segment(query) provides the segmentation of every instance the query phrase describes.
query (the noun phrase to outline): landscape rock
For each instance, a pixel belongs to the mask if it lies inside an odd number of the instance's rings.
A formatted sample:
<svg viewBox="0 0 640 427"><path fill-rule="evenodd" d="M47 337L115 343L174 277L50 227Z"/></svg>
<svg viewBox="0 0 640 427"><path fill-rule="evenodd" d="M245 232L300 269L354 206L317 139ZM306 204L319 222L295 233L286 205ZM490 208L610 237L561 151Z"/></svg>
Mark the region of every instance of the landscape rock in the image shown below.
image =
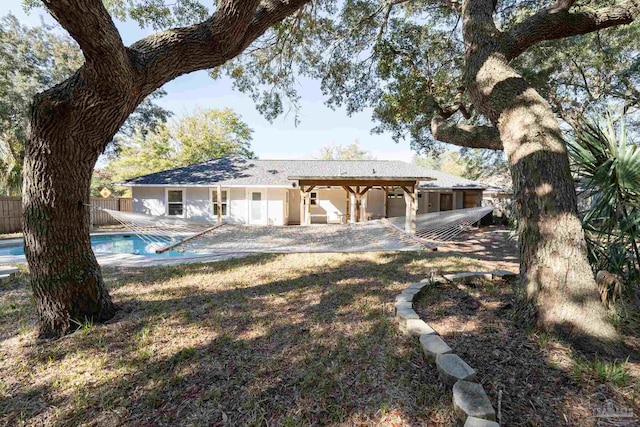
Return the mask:
<svg viewBox="0 0 640 427"><path fill-rule="evenodd" d="M411 289L412 290L416 290L421 291L421 290L429 285L429 283L427 282L425 283L420 282L412 284L406 288L408 289L407 290Z"/></svg>
<svg viewBox="0 0 640 427"><path fill-rule="evenodd" d="M440 336L436 334L426 334L420 336L420 342L424 353L427 358L432 361L436 360L437 356L452 352L452 350Z"/></svg>
<svg viewBox="0 0 640 427"><path fill-rule="evenodd" d="M499 427L499 424L497 422L475 417L467 417L464 427Z"/></svg>
<svg viewBox="0 0 640 427"><path fill-rule="evenodd" d="M463 380L459 380L454 385L452 390L454 411L458 419L464 420L468 417L474 417L488 420L495 421L495 412L488 397L481 384L476 383ZM476 424L481 426L484 424Z"/></svg>
<svg viewBox="0 0 640 427"><path fill-rule="evenodd" d="M453 282L458 281L463 281L467 279L478 277L490 280L493 278L493 274L490 272L463 272L465 273L447 274L443 276L446 280Z"/></svg>
<svg viewBox="0 0 640 427"><path fill-rule="evenodd" d="M417 336L426 335L433 335L437 334L435 330L430 327L427 323L420 319L408 319L403 327L403 331L408 334Z"/></svg>
<svg viewBox="0 0 640 427"><path fill-rule="evenodd" d="M397 310L403 308L412 309L413 307L412 303L408 301L398 301L394 303L395 311L397 314Z"/></svg>
<svg viewBox="0 0 640 427"><path fill-rule="evenodd" d="M418 315L413 309L409 308L402 307L396 309L396 317L398 317L401 321L405 321L405 322L410 319L419 319Z"/></svg>
<svg viewBox="0 0 640 427"><path fill-rule="evenodd" d="M495 270L491 272L493 279L500 278L513 278L517 276L519 274L506 270Z"/></svg>
<svg viewBox="0 0 640 427"><path fill-rule="evenodd" d="M472 368L457 355L455 354L438 354L436 357L436 363L440 378L442 382L449 386L453 386L458 380L475 381L476 377L476 371Z"/></svg>

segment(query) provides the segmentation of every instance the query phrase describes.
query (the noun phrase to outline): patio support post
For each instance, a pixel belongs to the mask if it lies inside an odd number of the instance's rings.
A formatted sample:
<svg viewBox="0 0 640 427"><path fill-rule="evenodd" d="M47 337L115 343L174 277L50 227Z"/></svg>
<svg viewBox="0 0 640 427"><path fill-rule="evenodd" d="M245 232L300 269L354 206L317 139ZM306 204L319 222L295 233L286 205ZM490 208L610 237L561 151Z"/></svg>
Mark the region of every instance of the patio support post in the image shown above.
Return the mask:
<svg viewBox="0 0 640 427"><path fill-rule="evenodd" d="M361 220L361 203L360 186L356 186L355 195L356 200L356 204L355 208L356 210L355 214L356 218L356 222L360 222Z"/></svg>
<svg viewBox="0 0 640 427"><path fill-rule="evenodd" d="M346 195L346 205L345 218L345 222L347 225L350 221L351 217L350 213L351 205L350 201L351 197L350 192L349 192L347 187L343 185L343 189L345 189Z"/></svg>
<svg viewBox="0 0 640 427"><path fill-rule="evenodd" d="M310 187L307 191L303 193L304 195L304 225L307 226L311 224L311 189L314 187Z"/></svg>
<svg viewBox="0 0 640 427"><path fill-rule="evenodd" d="M300 217L300 224L301 226L306 225L305 219L305 215L306 211L305 206L306 195L302 187L300 187L300 213L299 211Z"/></svg>
<svg viewBox="0 0 640 427"><path fill-rule="evenodd" d="M216 190L217 192L217 221L219 224L222 223L222 195L221 186L219 183Z"/></svg>
<svg viewBox="0 0 640 427"><path fill-rule="evenodd" d="M360 221L365 222L367 221L366 206L366 197L368 190L372 187L370 186L366 186L363 190L358 192L358 195L360 199Z"/></svg>
<svg viewBox="0 0 640 427"><path fill-rule="evenodd" d="M414 188L411 192L407 187L403 186L405 203L406 207L405 214L405 230L411 234L415 234L416 226L416 204L415 189L416 185L414 183Z"/></svg>
<svg viewBox="0 0 640 427"><path fill-rule="evenodd" d="M384 191L384 198L385 196L384 205L384 218L388 218L388 203L389 195L389 187L387 186L385 186L383 187Z"/></svg>

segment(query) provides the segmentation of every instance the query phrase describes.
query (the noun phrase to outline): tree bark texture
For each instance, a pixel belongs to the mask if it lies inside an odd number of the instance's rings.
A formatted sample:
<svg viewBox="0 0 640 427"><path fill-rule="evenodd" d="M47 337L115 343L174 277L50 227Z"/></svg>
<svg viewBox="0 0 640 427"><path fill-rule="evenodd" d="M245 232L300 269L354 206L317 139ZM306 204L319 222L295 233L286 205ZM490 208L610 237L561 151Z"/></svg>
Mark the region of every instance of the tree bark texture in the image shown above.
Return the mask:
<svg viewBox="0 0 640 427"><path fill-rule="evenodd" d="M236 56L270 27L296 11L308 1L301 0L279 1L257 1L221 0L211 18L199 24L158 33L139 41L130 47L125 47L111 18L100 0L42 0L50 12L78 43L85 57L85 65L66 81L36 96L32 107L30 133L25 155L23 196L25 253L29 266L42 337L58 337L67 333L85 321L104 321L115 315L115 307L105 287L100 268L92 251L89 234L90 210L83 203L88 202L91 176L97 160L119 128L145 97L167 82L186 73L216 67Z"/></svg>
<svg viewBox="0 0 640 427"><path fill-rule="evenodd" d="M466 1L463 5L463 31L466 47L466 83L474 106L496 126L509 161L513 181L515 202L518 215L520 254L520 273L529 298L537 307L538 322L542 327L568 335L574 340L612 342L617 339L617 333L610 323L605 308L601 303L595 281L588 262L584 235L578 215L575 190L570 172L567 150L557 120L548 103L510 66L500 35L492 21L492 0Z"/></svg>

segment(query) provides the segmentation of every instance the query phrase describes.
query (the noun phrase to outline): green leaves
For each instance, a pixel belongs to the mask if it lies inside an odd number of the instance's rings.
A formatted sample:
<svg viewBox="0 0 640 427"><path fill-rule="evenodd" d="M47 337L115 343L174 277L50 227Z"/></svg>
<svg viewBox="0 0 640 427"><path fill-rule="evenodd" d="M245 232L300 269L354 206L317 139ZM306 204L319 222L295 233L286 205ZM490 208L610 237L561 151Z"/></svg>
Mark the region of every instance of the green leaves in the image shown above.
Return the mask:
<svg viewBox="0 0 640 427"><path fill-rule="evenodd" d="M155 130L144 133L137 131L129 138L121 142L121 149L117 156L111 158L106 168L113 180L117 181L203 161L229 155L235 155L250 158L254 157L254 153L249 149L253 131L242 121L241 117L230 109L197 110L191 115L172 123L159 125Z"/></svg>
<svg viewBox="0 0 640 427"><path fill-rule="evenodd" d="M640 241L640 147L628 140L628 136L623 119L618 120L617 126L609 114L606 122L595 122L582 119L575 129L575 137L567 143L572 162L572 168L577 179L582 207L583 226L585 230L591 261L595 271L604 269L624 277L629 281L640 281L640 260L638 256L638 241Z"/></svg>
<svg viewBox="0 0 640 427"><path fill-rule="evenodd" d="M182 26L190 25L205 20L211 12L209 9L197 0L173 0L169 1L159 0L104 0L103 2L108 11L116 18L122 21L129 19L136 21L143 28L151 28L159 30Z"/></svg>

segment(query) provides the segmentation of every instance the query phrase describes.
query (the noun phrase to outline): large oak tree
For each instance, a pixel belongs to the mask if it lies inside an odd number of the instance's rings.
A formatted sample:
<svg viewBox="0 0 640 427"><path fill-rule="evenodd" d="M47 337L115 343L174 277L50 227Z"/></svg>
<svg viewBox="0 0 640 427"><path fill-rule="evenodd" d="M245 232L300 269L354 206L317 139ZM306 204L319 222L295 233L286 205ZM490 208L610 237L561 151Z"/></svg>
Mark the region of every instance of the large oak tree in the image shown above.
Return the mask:
<svg viewBox="0 0 640 427"><path fill-rule="evenodd" d="M114 316L115 307L106 289L90 243L88 206L83 205L89 198L91 176L95 163L126 119L145 98L167 82L187 73L219 66L240 53L273 25L300 8L306 2L299 0L278 1L226 0L217 2L215 10L210 17L194 25L162 31L125 47L109 12L101 0L42 0L51 14L79 45L85 59L85 64L67 80L36 96L32 106L30 134L24 162L24 189L23 196L25 253L31 271L31 283L39 316L41 336L54 338L71 330L76 322L85 320L104 321Z"/></svg>
<svg viewBox="0 0 640 427"><path fill-rule="evenodd" d="M416 149L438 149L442 143L477 149L503 150L508 158L519 216L520 273L528 298L536 307L539 326L564 333L591 350L594 343L614 343L618 338L599 299L596 285L588 264L583 233L576 209L576 196L559 118L570 124L583 112L596 111L612 102L638 117L639 42L640 32L636 18L640 11L640 1L549 1L498 0L388 1L346 0L334 16L318 13L315 19L299 19L294 38L283 31L277 36L300 48L283 50L277 38L260 46L262 54L227 65L232 74L244 76L244 88L251 89L257 70L287 87L287 67L320 79L330 105L344 105L349 113L372 106L379 131L392 131L395 139L410 137ZM279 110L281 101L268 95L263 104Z"/></svg>
<svg viewBox="0 0 640 427"><path fill-rule="evenodd" d="M556 114L549 103L513 65L523 54L545 41L562 39L631 23L640 12L640 0L629 0L590 9L566 0L549 5L533 1L508 1L512 20L500 20L497 13L501 3L493 0L389 1L346 1L338 6L334 1L308 3L302 0L218 1L213 15L199 23L158 33L125 48L108 11L99 0L42 0L53 16L81 46L86 63L68 80L36 97L33 108L30 141L26 151L24 193L26 253L32 273L32 283L44 336L57 336L69 330L72 319L88 317L101 321L115 313L90 246L87 211L81 202L87 199L91 172L97 158L124 120L145 97L165 83L185 73L223 66L251 45L252 61L231 63L232 74L241 89L251 90L254 77L263 78L272 86L259 106L264 112L283 111L278 90L290 95L291 69L303 72L312 70L327 82L341 82L349 93L347 70L356 70L359 82L368 82L366 57L390 56L403 63L401 68L381 61L379 71L395 77L384 83L374 80L350 93L350 99L362 99L372 95L387 96L387 107L407 102L415 116L428 117L428 121L412 120L411 133L429 132L438 140L468 147L504 150L508 155L520 217L521 274L529 296L537 304L539 324L604 341L616 340L616 334L600 304L586 256L584 238L576 210L576 196L569 170L566 148ZM438 70L432 70L427 49L420 58L406 53L413 46L432 48L450 43L463 54L453 56ZM385 37L388 29L399 24L392 18L398 6L421 14L406 31L402 46ZM437 34L418 39L431 17L443 19L459 37ZM414 79L420 85L401 85L399 79L427 71L438 78L434 81ZM333 25L355 9L361 27ZM407 110L380 107L375 113L382 118L388 113L407 114ZM379 90L381 85L396 86L395 97ZM433 89L445 87L451 103ZM470 121L465 123L452 120L460 113ZM326 58L334 59L329 68L322 66ZM334 49L342 44L356 49ZM337 51L345 52L342 57L331 57ZM333 101L342 97L338 89Z"/></svg>

